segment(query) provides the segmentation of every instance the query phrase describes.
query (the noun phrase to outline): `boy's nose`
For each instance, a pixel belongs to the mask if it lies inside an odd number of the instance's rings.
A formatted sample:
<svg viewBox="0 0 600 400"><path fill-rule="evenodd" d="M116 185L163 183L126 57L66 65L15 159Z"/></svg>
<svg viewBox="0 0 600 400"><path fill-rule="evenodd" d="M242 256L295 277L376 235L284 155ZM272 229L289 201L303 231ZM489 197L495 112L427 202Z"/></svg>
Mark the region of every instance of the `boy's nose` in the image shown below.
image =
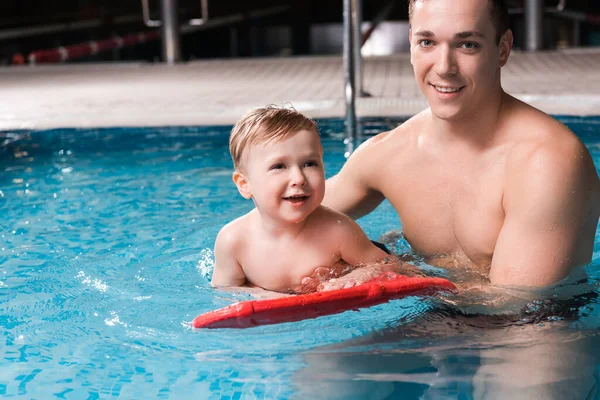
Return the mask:
<svg viewBox="0 0 600 400"><path fill-rule="evenodd" d="M302 186L306 184L306 179L303 172L300 168L293 168L292 171L291 182L292 186Z"/></svg>

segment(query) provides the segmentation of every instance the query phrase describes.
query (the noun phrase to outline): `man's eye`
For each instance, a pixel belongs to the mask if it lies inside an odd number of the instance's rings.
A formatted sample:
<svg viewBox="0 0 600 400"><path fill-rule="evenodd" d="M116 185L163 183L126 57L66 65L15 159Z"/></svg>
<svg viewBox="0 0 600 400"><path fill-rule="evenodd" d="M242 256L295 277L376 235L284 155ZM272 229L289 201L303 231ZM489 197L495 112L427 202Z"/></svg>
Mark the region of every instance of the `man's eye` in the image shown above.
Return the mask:
<svg viewBox="0 0 600 400"><path fill-rule="evenodd" d="M472 42L466 42L459 45L465 49L470 50L474 50L479 48L480 47L478 43Z"/></svg>
<svg viewBox="0 0 600 400"><path fill-rule="evenodd" d="M430 40L425 39L418 41L418 45L422 47L431 47L433 44L434 43Z"/></svg>

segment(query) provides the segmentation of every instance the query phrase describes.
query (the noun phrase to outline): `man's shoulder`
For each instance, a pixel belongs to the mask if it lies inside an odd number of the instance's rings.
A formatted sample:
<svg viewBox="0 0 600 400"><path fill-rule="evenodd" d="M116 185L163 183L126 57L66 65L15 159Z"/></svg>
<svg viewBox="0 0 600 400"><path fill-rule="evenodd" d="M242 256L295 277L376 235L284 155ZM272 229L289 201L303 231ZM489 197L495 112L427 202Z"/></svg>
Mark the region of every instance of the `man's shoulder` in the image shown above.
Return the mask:
<svg viewBox="0 0 600 400"><path fill-rule="evenodd" d="M571 157L577 156L581 158L587 151L586 147L576 135L566 126L559 121L547 114L530 106L521 106L512 115L508 127L511 139L511 159L515 162L530 162L540 158L549 159Z"/></svg>
<svg viewBox="0 0 600 400"><path fill-rule="evenodd" d="M411 117L396 127L388 131L376 135L373 139L376 142L383 141L391 139L399 141L404 141L409 140L410 136L414 133L421 131L425 125L430 119L431 114L429 108Z"/></svg>
<svg viewBox="0 0 600 400"><path fill-rule="evenodd" d="M524 187L530 187L535 183L535 187L557 185L567 187L574 185L590 185L594 189L597 185L597 177L593 161L587 148L575 134L566 126L552 117L533 108L521 114L519 120L513 121L515 138L511 144L511 149L507 161L508 183L513 182L515 190L520 191Z"/></svg>
<svg viewBox="0 0 600 400"><path fill-rule="evenodd" d="M377 159L384 159L383 155L386 153L397 155L397 151L404 151L408 149L410 143L416 137L416 133L422 131L427 119L428 109L410 118L394 128L380 133L367 140L357 149L355 153L363 155L377 154Z"/></svg>

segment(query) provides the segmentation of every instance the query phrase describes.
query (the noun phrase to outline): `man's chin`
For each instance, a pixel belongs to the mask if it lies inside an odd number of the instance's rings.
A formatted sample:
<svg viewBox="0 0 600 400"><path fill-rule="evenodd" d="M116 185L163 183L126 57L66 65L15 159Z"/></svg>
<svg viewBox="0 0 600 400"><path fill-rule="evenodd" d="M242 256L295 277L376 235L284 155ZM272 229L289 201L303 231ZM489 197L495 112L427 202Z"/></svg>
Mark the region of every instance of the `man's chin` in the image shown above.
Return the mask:
<svg viewBox="0 0 600 400"><path fill-rule="evenodd" d="M462 110L454 107L450 108L451 107L430 107L432 115L441 120L448 122L453 122L460 121L464 116Z"/></svg>

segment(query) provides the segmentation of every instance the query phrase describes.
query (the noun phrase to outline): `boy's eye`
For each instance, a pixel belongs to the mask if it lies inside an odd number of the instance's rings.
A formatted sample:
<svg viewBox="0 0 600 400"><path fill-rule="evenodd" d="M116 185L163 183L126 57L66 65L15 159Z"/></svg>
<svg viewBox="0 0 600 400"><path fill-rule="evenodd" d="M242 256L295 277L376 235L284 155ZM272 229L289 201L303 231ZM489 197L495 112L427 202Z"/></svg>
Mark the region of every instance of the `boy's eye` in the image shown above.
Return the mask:
<svg viewBox="0 0 600 400"><path fill-rule="evenodd" d="M319 166L319 163L317 161L311 160L312 161L308 161L303 165L306 167L310 167Z"/></svg>
<svg viewBox="0 0 600 400"><path fill-rule="evenodd" d="M285 167L286 166L282 163L280 163L272 165L269 169L272 170L284 169Z"/></svg>

